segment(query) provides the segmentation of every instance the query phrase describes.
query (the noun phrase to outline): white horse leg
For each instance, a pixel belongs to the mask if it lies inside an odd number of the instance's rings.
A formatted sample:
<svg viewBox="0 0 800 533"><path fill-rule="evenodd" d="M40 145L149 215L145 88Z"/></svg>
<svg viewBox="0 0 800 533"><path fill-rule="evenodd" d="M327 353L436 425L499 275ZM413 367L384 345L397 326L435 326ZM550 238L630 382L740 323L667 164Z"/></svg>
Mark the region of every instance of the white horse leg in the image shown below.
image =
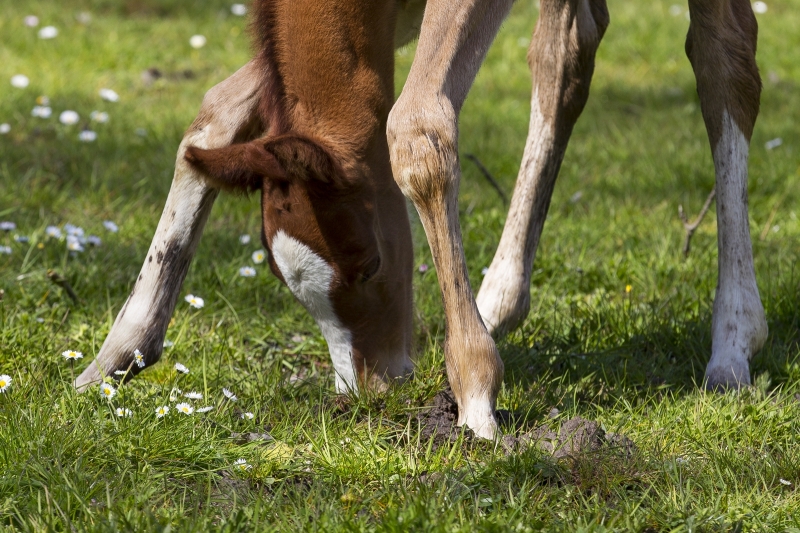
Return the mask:
<svg viewBox="0 0 800 533"><path fill-rule="evenodd" d="M218 192L207 184L205 179L184 160L183 154L187 144L209 148L222 146L256 135L258 126L255 114L257 104L261 77L255 64L251 62L212 89L206 95L197 118L184 136L178 151L173 182L157 229L140 273L128 299L120 311L97 357L75 381L75 385L80 391L118 370L132 369L131 375L140 369L134 362L133 352L138 349L144 356L146 365L154 364L160 357L167 328L181 288L207 219Z"/></svg>
<svg viewBox="0 0 800 533"><path fill-rule="evenodd" d="M528 59L533 78L529 132L510 208L499 245L476 299L486 327L493 336L498 337L516 328L527 316L530 306L530 280L533 263L555 183L572 130L586 103L594 67L595 54L609 21L605 0L542 0L539 17L528 52Z"/></svg>
<svg viewBox="0 0 800 533"><path fill-rule="evenodd" d="M750 383L749 359L764 345L768 331L763 308L756 283L748 221L747 188L749 144L759 107L761 84L755 61L757 25L748 0L689 0L691 21L686 44L686 51L695 72L702 111L712 150L716 175L719 263L719 274L712 321L712 354L706 372L706 387L710 389L736 387Z"/></svg>

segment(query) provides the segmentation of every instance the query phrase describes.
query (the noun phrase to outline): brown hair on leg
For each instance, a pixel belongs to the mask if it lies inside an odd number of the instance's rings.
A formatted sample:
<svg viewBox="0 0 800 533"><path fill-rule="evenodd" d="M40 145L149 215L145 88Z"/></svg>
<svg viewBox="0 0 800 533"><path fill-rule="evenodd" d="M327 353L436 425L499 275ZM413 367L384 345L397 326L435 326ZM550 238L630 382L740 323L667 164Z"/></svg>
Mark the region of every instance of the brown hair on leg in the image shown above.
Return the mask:
<svg viewBox="0 0 800 533"><path fill-rule="evenodd" d="M697 88L701 103L701 108L711 144L712 151L714 151L722 133L722 121L724 110L728 112L749 142L758 113L762 85L755 58L758 28L749 0L689 0L691 21L685 45L686 53L692 65L697 81Z"/></svg>

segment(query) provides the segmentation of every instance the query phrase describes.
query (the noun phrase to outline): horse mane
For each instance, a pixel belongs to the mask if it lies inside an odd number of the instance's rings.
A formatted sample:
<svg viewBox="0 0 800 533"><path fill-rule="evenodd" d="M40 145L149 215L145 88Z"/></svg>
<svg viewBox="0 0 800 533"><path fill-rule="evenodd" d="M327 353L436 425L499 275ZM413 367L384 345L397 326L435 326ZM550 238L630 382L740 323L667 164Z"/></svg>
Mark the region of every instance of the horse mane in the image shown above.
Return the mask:
<svg viewBox="0 0 800 533"><path fill-rule="evenodd" d="M279 33L277 29L277 4L279 0L253 0L250 32L252 36L254 56L261 70L263 78L258 108L258 114L266 135L271 136L281 135L289 131L290 127L286 109L286 99L285 86L278 60L276 37Z"/></svg>

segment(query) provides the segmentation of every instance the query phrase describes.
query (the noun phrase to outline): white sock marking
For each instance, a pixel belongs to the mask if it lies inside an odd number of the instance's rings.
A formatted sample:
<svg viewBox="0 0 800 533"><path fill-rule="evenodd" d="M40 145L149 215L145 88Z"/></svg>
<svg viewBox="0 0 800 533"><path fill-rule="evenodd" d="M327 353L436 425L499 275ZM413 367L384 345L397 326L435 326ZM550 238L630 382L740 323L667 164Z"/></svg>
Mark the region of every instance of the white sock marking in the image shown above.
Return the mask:
<svg viewBox="0 0 800 533"><path fill-rule="evenodd" d="M710 381L749 384L750 380L748 360L762 347L767 335L767 326L755 279L746 198L749 143L726 109L722 122L722 134L715 149L714 158L717 179L719 270L718 286L715 298L712 323L712 356L705 374Z"/></svg>
<svg viewBox="0 0 800 533"><path fill-rule="evenodd" d="M476 302L487 330L492 334L499 328L514 326L523 319L528 310L530 289L529 275L535 250L530 233L540 231L541 226L532 228L530 221L537 214L533 212L536 186L541 177L537 171L541 161L545 161L555 143L553 126L541 112L538 89L532 92L529 130L519 175L499 245L476 298Z"/></svg>

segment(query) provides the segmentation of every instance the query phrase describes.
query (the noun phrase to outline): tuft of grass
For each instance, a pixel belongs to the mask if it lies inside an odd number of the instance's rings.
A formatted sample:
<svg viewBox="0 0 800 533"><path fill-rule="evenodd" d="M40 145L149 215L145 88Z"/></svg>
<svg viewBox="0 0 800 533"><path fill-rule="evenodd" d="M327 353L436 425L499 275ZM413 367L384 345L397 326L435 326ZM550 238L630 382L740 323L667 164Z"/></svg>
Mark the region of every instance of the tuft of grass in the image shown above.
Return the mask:
<svg viewBox="0 0 800 533"><path fill-rule="evenodd" d="M498 406L510 412L503 431L519 435L580 416L634 441L633 454L603 448L558 460L534 446L510 452L502 443L475 442L466 433L444 440L424 436L418 414L446 386L441 348L445 329L435 271L415 275L417 366L415 378L385 393L337 398L326 345L315 324L262 264L253 279L237 276L259 246L260 219L255 200L222 196L217 202L183 289L207 302L199 311L180 301L166 337L174 343L155 366L105 400L94 390L78 395L68 383L96 354L138 274L170 185L177 145L207 90L249 59L245 19L233 16L225 2L71 0L57 3L36 0L5 4L0 22L0 120L12 129L0 138L0 219L18 224L0 239L13 253L0 256L0 373L12 376L11 386L0 397L0 528L12 530L417 531L800 531L800 421L800 287L795 269L800 248L800 167L797 162L800 66L791 52L799 46L797 0L774 1L760 18L759 64L765 85L750 156L750 219L759 285L771 330L767 345L752 363L756 386L740 393L706 394L697 388L710 352L711 309L716 283L716 225L709 216L695 235L690 258L681 259L682 229L676 207L696 214L713 184L713 167L683 40L689 22L666 1L609 1L612 23L600 48L591 96L566 155L534 267L531 314L521 328L499 344L507 371ZM524 60L538 3L519 1L491 50L461 115L460 151L476 155L510 194L527 131L531 79ZM472 286L477 287L499 239L505 215L501 199L464 157L460 213ZM62 240L45 237L45 227L70 223L102 238L102 245L71 255ZM22 20L31 13L60 30L57 39L41 40ZM413 215L417 264L433 265L421 226ZM414 45L397 52L398 91L413 59ZM78 305L46 276L51 269L63 276L81 300ZM215 409L186 417L173 408L180 400ZM53 118L31 117L39 96L48 96ZM80 114L78 125L62 125L56 117L67 108ZM169 399L175 388L202 393L203 400ZM59 355L68 348L87 354L73 367ZM31 78L27 89L14 89L7 81L19 72ZM119 103L103 101L97 93L107 86L121 95ZM197 51L188 45L191 35L205 34L209 44ZM83 127L98 132L93 144L77 140ZM164 75L146 84L141 73L153 67ZM89 120L93 109L110 114L104 125ZM765 141L781 137L783 145L767 151ZM103 220L116 221L120 233L107 232ZM173 407L165 418L155 417L160 404ZM133 417L117 417L117 407L132 409ZM185 376L174 371L176 361L191 369ZM221 394L224 387L238 395L236 403ZM254 237L248 246L238 243L241 233Z"/></svg>

